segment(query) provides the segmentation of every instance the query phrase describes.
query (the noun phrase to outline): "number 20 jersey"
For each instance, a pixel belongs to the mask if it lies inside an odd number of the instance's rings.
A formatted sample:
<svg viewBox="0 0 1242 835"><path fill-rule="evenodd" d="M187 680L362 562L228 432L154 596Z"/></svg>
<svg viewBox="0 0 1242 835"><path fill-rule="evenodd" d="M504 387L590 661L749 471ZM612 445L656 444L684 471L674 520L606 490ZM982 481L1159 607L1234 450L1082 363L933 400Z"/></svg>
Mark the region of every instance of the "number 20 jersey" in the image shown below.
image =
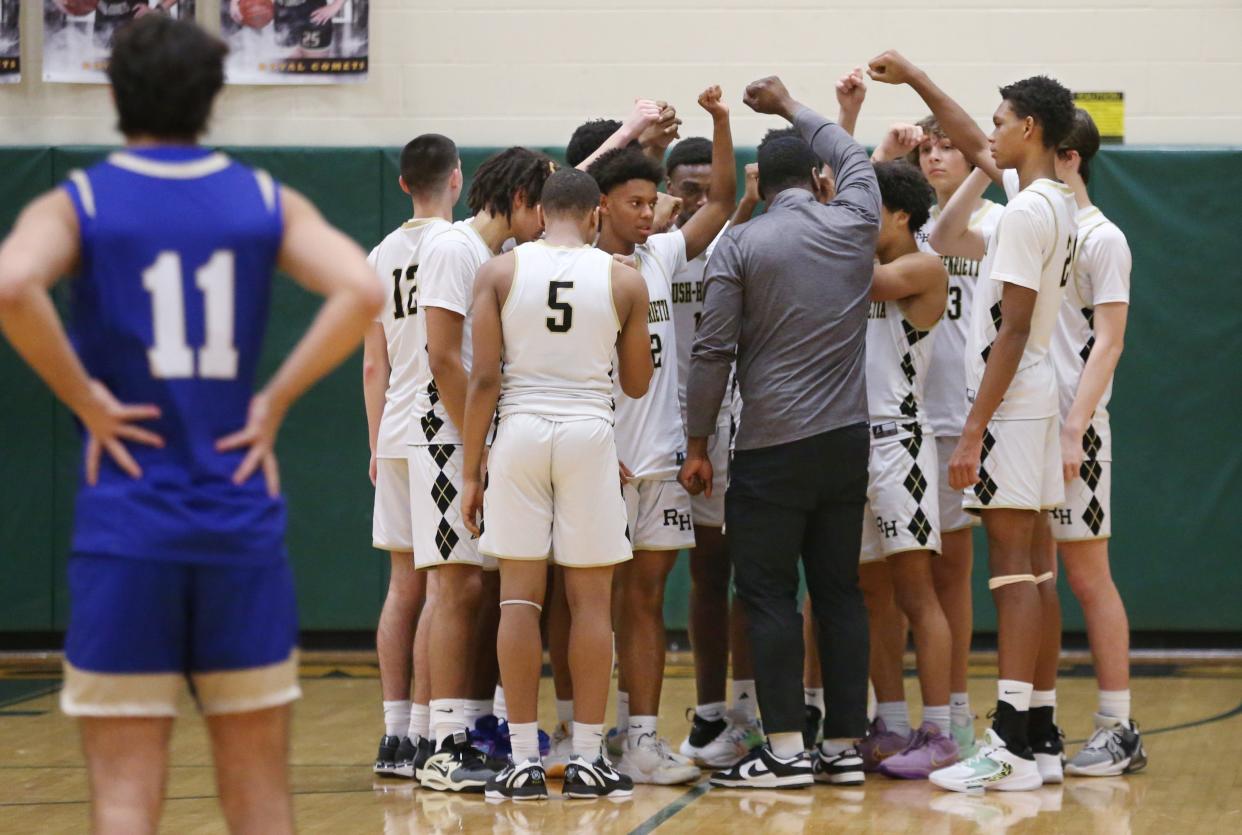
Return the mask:
<svg viewBox="0 0 1242 835"><path fill-rule="evenodd" d="M65 187L75 207L82 241L79 272L73 282L71 338L89 375L105 384L121 403L157 405L161 417L141 423L163 437L164 448L125 443L143 472L133 480L104 455L97 486L80 485L75 508L74 552L191 563L254 564L284 559L285 508L282 499L270 497L261 470L239 486L231 478L247 451L216 452L216 440L245 426L268 316L271 278L283 233L279 188L268 175L204 148L171 146L126 150L85 171L72 171Z"/></svg>

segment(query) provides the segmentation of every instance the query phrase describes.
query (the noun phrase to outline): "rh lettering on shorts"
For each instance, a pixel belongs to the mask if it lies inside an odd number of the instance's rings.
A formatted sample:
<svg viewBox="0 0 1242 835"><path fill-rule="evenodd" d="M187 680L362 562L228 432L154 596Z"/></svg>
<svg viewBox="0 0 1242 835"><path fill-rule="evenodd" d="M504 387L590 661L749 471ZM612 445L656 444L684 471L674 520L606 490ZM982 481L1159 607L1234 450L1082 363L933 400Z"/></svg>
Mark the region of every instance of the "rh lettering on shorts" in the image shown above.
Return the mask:
<svg viewBox="0 0 1242 835"><path fill-rule="evenodd" d="M1058 524L1065 525L1072 525L1072 514L1069 508L1057 508L1050 511L1053 518Z"/></svg>
<svg viewBox="0 0 1242 835"><path fill-rule="evenodd" d="M666 527L676 527L683 532L692 529L691 515L687 513L680 513L675 509L670 509L663 510L663 525Z"/></svg>
<svg viewBox="0 0 1242 835"><path fill-rule="evenodd" d="M876 523L878 530L882 536L886 539L892 538L898 536L898 525L896 521L886 521L877 517Z"/></svg>

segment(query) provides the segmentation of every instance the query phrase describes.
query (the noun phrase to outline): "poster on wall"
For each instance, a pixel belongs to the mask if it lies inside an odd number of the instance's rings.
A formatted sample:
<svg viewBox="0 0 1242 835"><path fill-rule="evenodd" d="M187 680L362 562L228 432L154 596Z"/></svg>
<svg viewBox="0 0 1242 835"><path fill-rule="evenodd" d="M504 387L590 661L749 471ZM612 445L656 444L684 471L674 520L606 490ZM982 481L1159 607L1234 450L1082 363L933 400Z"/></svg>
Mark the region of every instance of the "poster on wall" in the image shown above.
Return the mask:
<svg viewBox="0 0 1242 835"><path fill-rule="evenodd" d="M19 16L20 4L19 0L0 0L0 84L19 82L21 77L20 54L20 33Z"/></svg>
<svg viewBox="0 0 1242 835"><path fill-rule="evenodd" d="M43 42L43 80L51 82L107 83L106 72L113 41L117 33L132 21L148 14L162 13L189 20L194 20L196 0L43 0L44 37Z"/></svg>
<svg viewBox="0 0 1242 835"><path fill-rule="evenodd" d="M230 49L226 67L226 81L231 84L324 84L362 82L367 76L369 43L368 34L369 0L221 0L221 31Z"/></svg>

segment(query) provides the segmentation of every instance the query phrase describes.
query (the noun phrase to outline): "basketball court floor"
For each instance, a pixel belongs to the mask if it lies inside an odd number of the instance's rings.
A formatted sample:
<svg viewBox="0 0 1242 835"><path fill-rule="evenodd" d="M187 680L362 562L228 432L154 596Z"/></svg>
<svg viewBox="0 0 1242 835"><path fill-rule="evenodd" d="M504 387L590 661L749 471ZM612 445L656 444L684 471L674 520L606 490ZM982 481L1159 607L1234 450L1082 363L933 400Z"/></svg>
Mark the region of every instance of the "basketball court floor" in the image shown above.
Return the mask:
<svg viewBox="0 0 1242 835"><path fill-rule="evenodd" d="M381 728L376 668L367 654L306 654L302 666L304 697L295 707L291 761L297 820L300 832L405 835L440 833L746 833L977 833L1242 833L1242 659L1235 656L1134 657L1134 714L1141 724L1151 764L1145 773L1125 778L1077 779L1029 793L952 794L920 782L899 782L874 775L860 790L822 787L786 793L711 789L706 781L683 787L638 787L631 802L561 801L558 781L552 781L552 800L539 803L489 803L480 796L451 796L419 789L409 782L374 778L369 767ZM0 833L82 833L88 829L88 789L75 726L57 710L58 659L41 656L13 656L0 660ZM172 744L171 767L162 831L182 835L223 832L204 727L187 696ZM1067 733L1067 749L1075 750L1090 730L1095 691L1087 658L1067 657L1059 684L1058 720ZM678 745L688 726L683 712L695 702L689 655L670 652L660 730ZM994 658L977 654L971 666L971 704L986 705L994 701ZM554 717L550 679L544 678L541 716ZM906 678L913 718L918 716L916 681Z"/></svg>

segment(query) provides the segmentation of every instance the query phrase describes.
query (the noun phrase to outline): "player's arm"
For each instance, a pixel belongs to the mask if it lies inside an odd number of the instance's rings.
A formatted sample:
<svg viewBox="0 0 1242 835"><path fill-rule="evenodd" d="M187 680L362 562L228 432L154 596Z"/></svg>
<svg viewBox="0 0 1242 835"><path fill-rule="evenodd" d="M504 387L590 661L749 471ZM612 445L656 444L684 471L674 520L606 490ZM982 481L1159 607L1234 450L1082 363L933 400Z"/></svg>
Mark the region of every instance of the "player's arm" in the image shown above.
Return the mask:
<svg viewBox="0 0 1242 835"><path fill-rule="evenodd" d="M980 260L985 256L986 240L982 233L970 227L970 220L989 182L988 174L981 169L975 168L942 209L929 239L929 244L935 252L947 256L957 256Z"/></svg>
<svg viewBox="0 0 1242 835"><path fill-rule="evenodd" d="M837 123L852 137L855 133L857 120L866 96L866 88L860 66L848 73L836 82L835 90L839 108Z"/></svg>
<svg viewBox="0 0 1242 835"><path fill-rule="evenodd" d="M896 85L907 84L921 97L937 120L944 133L972 164L985 171L994 182L1001 184L1001 173L991 156L988 138L966 111L943 91L920 69L894 50L889 50L874 58L869 64L868 74L873 80Z"/></svg>
<svg viewBox="0 0 1242 835"><path fill-rule="evenodd" d="M632 111L623 122L620 128L604 141L599 148L575 167L585 172L598 157L609 151L627 146L632 142L638 140L647 128L659 122L663 110L658 103L648 99L636 99Z"/></svg>
<svg viewBox="0 0 1242 835"><path fill-rule="evenodd" d="M464 333L464 316L454 311L425 304L428 356L430 369L440 398L451 421L459 429L464 426L465 399L468 377L464 367L461 350Z"/></svg>
<svg viewBox="0 0 1242 835"><path fill-rule="evenodd" d="M687 382L687 456L678 478L682 485L693 494L705 491L710 497L713 473L707 453L707 438L715 432L718 414L728 383L730 372L736 357L743 310L743 292L741 262L734 232L723 237L712 254L705 273L705 297L702 317L695 333Z"/></svg>
<svg viewBox="0 0 1242 835"><path fill-rule="evenodd" d="M1084 457L1082 439L1104 392L1113 377L1123 351L1129 304L1125 302L1112 302L1095 305L1093 319L1095 340L1081 376L1073 403L1062 427L1062 450L1064 477L1067 482L1077 476Z"/></svg>
<svg viewBox="0 0 1242 835"><path fill-rule="evenodd" d="M893 301L903 301L903 312L916 328L930 328L943 314L947 297L948 275L940 257L928 253L918 252L904 255L887 264L876 264L873 274L871 299L878 302Z"/></svg>
<svg viewBox="0 0 1242 835"><path fill-rule="evenodd" d="M691 261L707 249L729 220L734 211L737 182L736 167L728 108L723 102L720 86L712 86L699 95L698 102L713 118L712 168L707 201L681 229L685 239L686 259Z"/></svg>
<svg viewBox="0 0 1242 835"><path fill-rule="evenodd" d="M464 449L462 515L467 528L477 537L481 532L479 521L483 500L482 473L487 433L495 414L501 383L502 338L499 291L500 280L513 276L515 257L510 252L491 260L481 267L475 279L472 330L473 355L465 406L465 420L462 430Z"/></svg>
<svg viewBox="0 0 1242 835"><path fill-rule="evenodd" d="M612 291L620 326L617 342L618 367L618 377L622 390L628 397L636 399L644 396L647 392L654 369L648 325L649 298L645 282L637 269L615 260L612 264Z"/></svg>
<svg viewBox="0 0 1242 835"><path fill-rule="evenodd" d="M925 138L923 131L919 126L905 123L894 123L889 127L881 141L872 153L871 160L877 163L903 158L911 151L918 147Z"/></svg>
<svg viewBox="0 0 1242 835"><path fill-rule="evenodd" d="M80 250L78 219L70 197L63 189L55 189L32 202L20 215L9 235L0 246L0 329L17 352L61 401L77 415L89 434L86 455L86 483L96 483L101 450L107 452L124 471L136 479L142 472L123 445L124 440L160 447L164 444L160 437L135 423L160 417L156 406L120 404L101 382L91 380L71 345L50 296L52 285L75 268Z"/></svg>
<svg viewBox="0 0 1242 835"><path fill-rule="evenodd" d="M280 187L284 230L276 264L303 288L326 298L324 303L308 329L263 389L252 400L245 428L216 442L219 451L249 447L249 451L234 475L234 483L242 484L259 466L263 466L271 495L280 492L273 449L276 435L290 406L308 389L347 358L361 342L386 296L362 250L349 238L327 222L304 196L285 186Z"/></svg>
<svg viewBox="0 0 1242 835"><path fill-rule="evenodd" d="M364 338L363 375L363 387L364 403L367 417L370 452L369 476L374 486L376 478L376 458L378 435L384 409L391 370L387 349L387 343L382 324L373 322L368 329Z"/></svg>
<svg viewBox="0 0 1242 835"><path fill-rule="evenodd" d="M748 163L745 167L744 193L735 210L730 222L730 226L738 226L750 220L761 199L758 186L758 163Z"/></svg>

